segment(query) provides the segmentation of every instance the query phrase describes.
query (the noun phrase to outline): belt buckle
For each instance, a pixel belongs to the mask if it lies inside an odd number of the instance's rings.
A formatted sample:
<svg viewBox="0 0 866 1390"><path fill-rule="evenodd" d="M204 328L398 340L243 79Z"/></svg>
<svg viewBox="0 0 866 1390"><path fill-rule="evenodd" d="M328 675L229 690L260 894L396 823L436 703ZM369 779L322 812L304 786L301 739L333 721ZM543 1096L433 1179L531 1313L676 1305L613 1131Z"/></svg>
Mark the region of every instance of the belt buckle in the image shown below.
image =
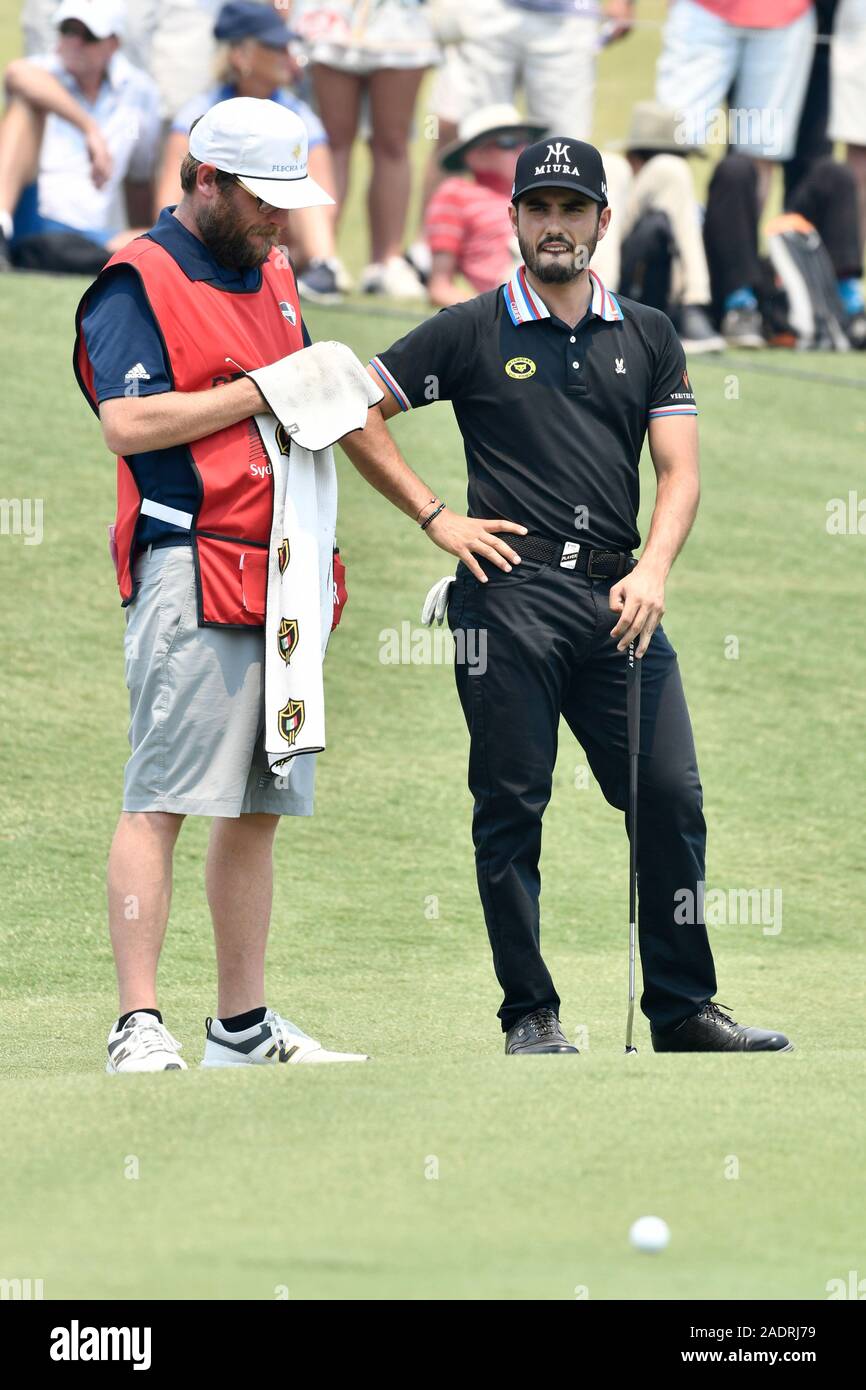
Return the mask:
<svg viewBox="0 0 866 1390"><path fill-rule="evenodd" d="M597 554L605 554L606 552L595 550L590 550L588 559L587 570L586 572L589 579L602 579L612 577L609 575L603 575L594 572L593 567L594 556Z"/></svg>

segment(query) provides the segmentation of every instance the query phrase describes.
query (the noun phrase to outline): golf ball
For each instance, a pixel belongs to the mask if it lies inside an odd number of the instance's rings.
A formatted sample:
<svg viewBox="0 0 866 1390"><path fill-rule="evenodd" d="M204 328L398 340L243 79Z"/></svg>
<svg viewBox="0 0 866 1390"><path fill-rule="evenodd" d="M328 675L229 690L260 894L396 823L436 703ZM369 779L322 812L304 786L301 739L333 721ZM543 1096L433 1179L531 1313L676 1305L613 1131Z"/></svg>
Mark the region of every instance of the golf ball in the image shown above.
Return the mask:
<svg viewBox="0 0 866 1390"><path fill-rule="evenodd" d="M629 1240L633 1247L641 1251L649 1253L657 1253L666 1248L670 1240L670 1231L668 1225L662 1218L655 1216L643 1216L633 1223L629 1232Z"/></svg>

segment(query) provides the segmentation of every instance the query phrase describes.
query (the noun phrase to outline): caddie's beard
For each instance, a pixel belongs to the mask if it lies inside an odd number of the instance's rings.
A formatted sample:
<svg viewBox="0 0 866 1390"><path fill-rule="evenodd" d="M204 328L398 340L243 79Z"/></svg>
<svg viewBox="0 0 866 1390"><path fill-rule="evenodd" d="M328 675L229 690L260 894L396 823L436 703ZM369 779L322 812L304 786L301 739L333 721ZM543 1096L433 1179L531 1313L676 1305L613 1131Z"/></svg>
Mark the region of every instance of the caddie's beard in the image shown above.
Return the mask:
<svg viewBox="0 0 866 1390"><path fill-rule="evenodd" d="M595 233L587 237L584 243L574 247L567 236L546 236L536 248L524 239L518 226L517 236L520 252L526 266L539 281L546 283L568 283L576 279L589 265L598 241L597 226ZM542 259L545 241L564 243L572 247L572 255L561 254L553 258L549 256Z"/></svg>
<svg viewBox="0 0 866 1390"><path fill-rule="evenodd" d="M222 194L215 202L198 210L196 217L196 224L203 241L219 264L227 268L242 271L259 267L264 263L272 247L278 243L281 235L280 228L273 222L242 228L237 225L237 216L229 198Z"/></svg>

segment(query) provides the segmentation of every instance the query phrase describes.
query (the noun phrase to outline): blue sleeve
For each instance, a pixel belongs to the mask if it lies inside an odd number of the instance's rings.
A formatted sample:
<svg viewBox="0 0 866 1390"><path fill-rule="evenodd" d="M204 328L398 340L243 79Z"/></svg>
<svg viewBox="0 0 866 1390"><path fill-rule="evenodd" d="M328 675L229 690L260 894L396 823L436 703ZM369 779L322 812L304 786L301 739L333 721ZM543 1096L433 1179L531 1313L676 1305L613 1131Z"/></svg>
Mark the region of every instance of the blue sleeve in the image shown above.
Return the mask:
<svg viewBox="0 0 866 1390"><path fill-rule="evenodd" d="M302 318L302 333L304 349L312 345L312 339L305 323Z"/></svg>
<svg viewBox="0 0 866 1390"><path fill-rule="evenodd" d="M160 333L137 274L129 267L120 267L90 293L81 326L94 374L94 389L98 402L130 394L149 395L171 391L173 387Z"/></svg>

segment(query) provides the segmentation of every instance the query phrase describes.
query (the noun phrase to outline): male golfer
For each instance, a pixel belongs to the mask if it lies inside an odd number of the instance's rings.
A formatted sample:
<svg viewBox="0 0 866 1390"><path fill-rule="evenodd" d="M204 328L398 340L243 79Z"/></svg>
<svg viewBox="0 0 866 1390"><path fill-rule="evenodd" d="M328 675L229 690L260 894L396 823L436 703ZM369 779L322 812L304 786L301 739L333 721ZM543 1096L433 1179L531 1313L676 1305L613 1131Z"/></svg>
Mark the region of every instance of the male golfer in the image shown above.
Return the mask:
<svg viewBox="0 0 866 1390"><path fill-rule="evenodd" d="M389 391L379 410L385 418L436 399L451 400L466 449L471 514L509 517L521 531L462 552L454 543L450 511L409 471L372 421L342 444L363 474L460 560L447 611L452 631L481 630L486 634L486 667L456 666L457 686L471 738L469 781L475 800L473 828L478 882L503 1003L499 1012L507 1053L576 1053L558 1023L560 1000L539 949L540 829L550 794L561 714L575 734L609 803L627 810L626 651L632 641L643 664L638 855L643 1003L656 1051L790 1050L783 1033L739 1026L717 1003L714 965L701 912L705 843L702 791L676 655L661 626L666 576L693 523L699 496L696 409L681 346L669 320L657 310L610 295L588 264L611 219L602 159L593 146L563 135L531 145L518 158L510 215L524 263L501 288L440 312L373 359L372 368ZM638 462L647 432L657 479L656 503L647 542L637 562Z"/></svg>
<svg viewBox="0 0 866 1390"><path fill-rule="evenodd" d="M156 970L170 909L173 849L185 815L213 816L205 881L215 935L219 989L215 1019L208 1019L204 1066L367 1060L360 1054L330 1052L265 1004L264 963L272 896L272 843L280 815L312 815L315 752L293 757L287 774L276 778L263 741L265 584L274 507L272 469L255 416L270 409L247 370L295 379L307 338L291 266L276 246L285 241L288 210L332 201L307 174L307 134L299 117L269 101L236 98L216 105L194 126L182 172L183 200L163 211L155 228L114 256L78 307L75 367L79 384L100 419L107 446L118 455L118 506L113 541L118 583L126 613L125 656L131 703L131 756L125 770L123 810L112 844L108 869L110 929L120 988L120 1013L108 1039L108 1072L184 1069L177 1042L164 1025L157 1003ZM305 634L290 615L280 634L280 654L286 664L304 650ZM380 393L348 350L334 343L338 365L348 358L362 384L361 419ZM302 714L290 700L279 725L288 744L295 740ZM478 522L456 518L454 547L479 533ZM325 417L337 411L334 380L330 380ZM331 606L331 575L325 570L324 600ZM279 567L295 562L281 545ZM293 451L288 428L282 453Z"/></svg>

